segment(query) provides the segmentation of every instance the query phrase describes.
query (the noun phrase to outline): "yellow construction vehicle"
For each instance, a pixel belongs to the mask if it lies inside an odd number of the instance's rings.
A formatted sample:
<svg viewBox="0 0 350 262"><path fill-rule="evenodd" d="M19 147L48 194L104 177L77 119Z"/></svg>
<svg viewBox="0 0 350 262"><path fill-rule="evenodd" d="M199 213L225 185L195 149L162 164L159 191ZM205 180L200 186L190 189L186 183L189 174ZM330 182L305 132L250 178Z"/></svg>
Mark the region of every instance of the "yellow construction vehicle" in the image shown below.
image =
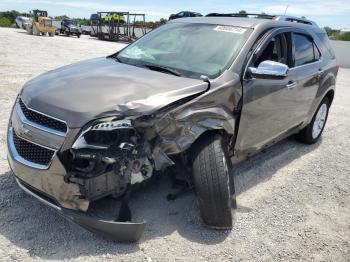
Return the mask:
<svg viewBox="0 0 350 262"><path fill-rule="evenodd" d="M54 37L56 29L57 28L52 25L52 19L48 17L47 11L37 10L33 10L31 21L27 27L26 28L28 34L32 35L32 34L37 36L41 35L45 35L48 33L50 37Z"/></svg>

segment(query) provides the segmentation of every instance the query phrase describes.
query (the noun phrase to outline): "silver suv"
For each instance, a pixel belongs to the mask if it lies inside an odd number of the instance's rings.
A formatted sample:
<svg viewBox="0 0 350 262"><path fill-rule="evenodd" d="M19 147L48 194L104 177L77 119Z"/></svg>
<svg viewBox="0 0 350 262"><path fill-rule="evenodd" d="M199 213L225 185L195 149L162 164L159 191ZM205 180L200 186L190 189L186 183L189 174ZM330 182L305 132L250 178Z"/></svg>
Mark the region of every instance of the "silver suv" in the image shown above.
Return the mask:
<svg viewBox="0 0 350 262"><path fill-rule="evenodd" d="M175 170L175 175L182 175L189 187L194 186L202 219L207 226L219 229L229 229L233 226L231 211L235 204L233 165L286 137L295 134L300 141L309 144L317 142L322 134L333 99L338 68L325 31L311 21L288 17L266 16L260 18L238 17L234 15L213 14L209 17L178 19L158 28L115 54L106 57L89 60L50 71L26 83L15 102L8 128L8 159L19 186L27 192L89 230L120 241L135 241L140 237L145 226L145 222L131 222L131 213L127 203L131 190L137 185L169 170ZM110 195L122 200L119 216L112 222L88 216L90 203Z"/></svg>

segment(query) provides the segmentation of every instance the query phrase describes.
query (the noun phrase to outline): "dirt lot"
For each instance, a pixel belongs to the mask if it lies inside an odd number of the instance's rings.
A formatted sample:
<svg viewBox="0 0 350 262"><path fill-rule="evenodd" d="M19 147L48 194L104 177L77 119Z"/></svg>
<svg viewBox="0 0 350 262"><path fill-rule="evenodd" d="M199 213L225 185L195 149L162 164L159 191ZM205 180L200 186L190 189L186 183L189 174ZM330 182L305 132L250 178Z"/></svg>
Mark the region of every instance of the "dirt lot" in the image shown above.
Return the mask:
<svg viewBox="0 0 350 262"><path fill-rule="evenodd" d="M350 69L341 69L339 73L336 96L322 140L314 146L307 146L300 144L291 138L278 144L236 167L236 185L238 193L238 207L232 232L212 231L203 227L198 217L197 206L193 192L173 202L169 202L164 198L172 189L168 180L164 178L149 186L134 196L131 207L139 218L143 217L149 222L144 235L138 244L120 244L105 240L84 230L62 218L33 198L26 195L16 185L6 159L6 128L11 106L22 85L31 78L39 74L63 65L89 58L110 54L124 45L96 40L84 36L80 39L63 37L39 37L26 35L22 30L0 28L0 197L0 261L62 260L85 261L196 261L202 260L223 261L257 260L262 261L281 260L350 261Z"/></svg>

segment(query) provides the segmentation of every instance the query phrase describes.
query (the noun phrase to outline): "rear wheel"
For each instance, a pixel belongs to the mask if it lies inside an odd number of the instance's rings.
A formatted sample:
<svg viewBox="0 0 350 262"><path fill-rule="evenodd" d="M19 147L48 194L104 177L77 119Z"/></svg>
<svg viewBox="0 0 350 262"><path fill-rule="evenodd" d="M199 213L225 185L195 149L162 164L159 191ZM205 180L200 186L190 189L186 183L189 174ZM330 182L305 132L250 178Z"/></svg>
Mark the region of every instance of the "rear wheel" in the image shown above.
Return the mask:
<svg viewBox="0 0 350 262"><path fill-rule="evenodd" d="M297 136L298 140L304 143L309 144L313 144L317 142L321 136L325 126L328 116L329 109L330 105L329 99L327 97L322 100L322 101L319 106L310 123L302 130L300 132Z"/></svg>
<svg viewBox="0 0 350 262"><path fill-rule="evenodd" d="M55 33L53 32L49 32L49 36L52 37L54 37Z"/></svg>
<svg viewBox="0 0 350 262"><path fill-rule="evenodd" d="M193 172L193 180L198 201L201 217L204 223L211 228L222 229L232 229L232 214L231 207L232 197L234 194L234 189L232 167L227 151L227 147L222 136L216 134L207 136L197 142L194 149Z"/></svg>

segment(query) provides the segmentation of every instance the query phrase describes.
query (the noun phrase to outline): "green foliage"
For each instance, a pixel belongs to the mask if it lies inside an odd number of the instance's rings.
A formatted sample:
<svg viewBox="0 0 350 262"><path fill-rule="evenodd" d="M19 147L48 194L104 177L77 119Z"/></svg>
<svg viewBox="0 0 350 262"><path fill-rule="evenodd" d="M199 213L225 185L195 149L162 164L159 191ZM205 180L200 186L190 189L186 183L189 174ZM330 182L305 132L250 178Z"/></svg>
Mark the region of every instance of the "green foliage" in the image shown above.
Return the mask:
<svg viewBox="0 0 350 262"><path fill-rule="evenodd" d="M336 40L349 41L350 41L350 32L347 32L339 34L338 39Z"/></svg>
<svg viewBox="0 0 350 262"><path fill-rule="evenodd" d="M339 30L333 29L329 27L324 27L324 28L327 33L328 37L332 40L350 41L350 32L342 32Z"/></svg>
<svg viewBox="0 0 350 262"><path fill-rule="evenodd" d="M74 20L76 20L78 24L87 26L90 25L90 20L85 18L74 18Z"/></svg>
<svg viewBox="0 0 350 262"><path fill-rule="evenodd" d="M28 16L28 14L26 13L21 13L15 10L11 10L13 11L8 11L0 12L0 26L3 27L9 27L13 24L15 23L15 18L18 16Z"/></svg>
<svg viewBox="0 0 350 262"><path fill-rule="evenodd" d="M8 18L4 17L1 17L0 20L0 27L9 27L13 24L11 22Z"/></svg>
<svg viewBox="0 0 350 262"><path fill-rule="evenodd" d="M55 16L54 19L56 20L61 20L70 18L66 15L63 15L59 16Z"/></svg>

